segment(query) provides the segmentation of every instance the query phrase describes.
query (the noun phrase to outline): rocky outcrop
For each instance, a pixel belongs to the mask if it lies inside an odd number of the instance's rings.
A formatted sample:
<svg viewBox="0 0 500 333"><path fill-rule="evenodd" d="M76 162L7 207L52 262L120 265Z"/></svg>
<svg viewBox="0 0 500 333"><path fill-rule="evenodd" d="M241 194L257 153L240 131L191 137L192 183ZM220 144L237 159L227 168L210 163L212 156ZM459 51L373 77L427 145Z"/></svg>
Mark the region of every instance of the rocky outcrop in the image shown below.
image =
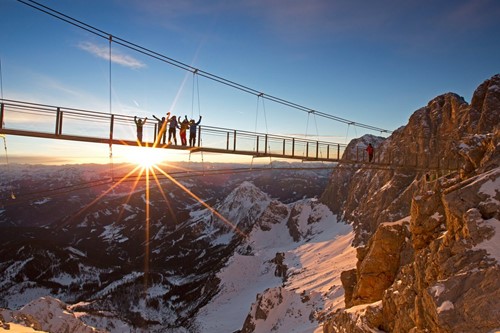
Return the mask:
<svg viewBox="0 0 500 333"><path fill-rule="evenodd" d="M266 320L271 309L277 308L281 305L283 301L283 297L282 292L284 291L281 287L269 289L260 294L257 295L256 302L252 306L251 310L244 323L241 333L250 333L255 331L255 325L254 321L261 320Z"/></svg>
<svg viewBox="0 0 500 333"><path fill-rule="evenodd" d="M381 225L370 240L366 249L362 248L358 248L358 258L356 284L353 290L352 299L349 301L346 297L346 306L372 303L381 300L384 292L394 281L397 274L401 266L412 260L413 253L411 248L406 241L410 235L408 221L404 220L398 222L385 224Z"/></svg>
<svg viewBox="0 0 500 333"><path fill-rule="evenodd" d="M461 158L461 171L443 175L439 173L427 178L424 172L400 169L400 176L409 178L406 186L403 181L394 187L395 172L361 170L350 175L350 183L332 184L321 200L327 200L333 196L346 192L347 198L342 205L332 204L328 205L357 226L357 244L367 244L358 248L358 263L356 269L342 273L342 282L346 291L346 309L335 312L324 325L324 332L428 332L490 332L500 329L500 104L500 74L478 86L470 106L457 95L447 94L438 97L412 115L407 126L398 130L379 147L381 156L391 151L393 157L404 150L419 153L419 161L430 166L435 163L430 156L440 156L439 165L444 165L446 158ZM405 203L398 210L394 202L398 193L403 194ZM382 180L377 191L365 185L368 178L373 182ZM350 198L357 198L357 207L351 206ZM408 216L398 223L395 219L402 215ZM391 142L401 143L396 148ZM394 186L389 192L385 189ZM335 172L341 174L345 169Z"/></svg>
<svg viewBox="0 0 500 333"><path fill-rule="evenodd" d="M32 328L35 330L50 332L63 332L86 333L105 333L107 331L94 328L83 323L69 308L64 302L51 297L42 297L29 303L18 311L0 310L0 316L3 317L3 321L17 323L23 326Z"/></svg>
<svg viewBox="0 0 500 333"><path fill-rule="evenodd" d="M465 140L479 140L478 134L494 133L498 128L500 97L500 75L496 75L479 86L475 92L470 105L461 97L452 93L444 94L433 99L424 107L418 110L411 116L407 125L397 130L386 140L375 142L375 161L381 164L385 163L390 166L383 170L369 166L340 163L331 176L329 185L320 199L334 212L353 225L357 233L354 245L364 245L380 223L396 221L409 215L411 200L418 188L417 182L428 169L442 170L431 176L436 177L455 169L464 164L464 154L461 150ZM365 147L367 141L374 141L373 137L352 141L343 157L344 161L350 160L355 151L360 151L359 147ZM464 171L470 172L480 163L475 156L469 154L471 166ZM493 148L484 141L483 150ZM478 151L478 156L483 156L482 151Z"/></svg>
<svg viewBox="0 0 500 333"><path fill-rule="evenodd" d="M283 279L283 283L285 283L287 278L287 271L288 267L287 266L284 262L285 257L285 253L281 252L277 252L275 257L271 261L275 266L275 271L274 275Z"/></svg>

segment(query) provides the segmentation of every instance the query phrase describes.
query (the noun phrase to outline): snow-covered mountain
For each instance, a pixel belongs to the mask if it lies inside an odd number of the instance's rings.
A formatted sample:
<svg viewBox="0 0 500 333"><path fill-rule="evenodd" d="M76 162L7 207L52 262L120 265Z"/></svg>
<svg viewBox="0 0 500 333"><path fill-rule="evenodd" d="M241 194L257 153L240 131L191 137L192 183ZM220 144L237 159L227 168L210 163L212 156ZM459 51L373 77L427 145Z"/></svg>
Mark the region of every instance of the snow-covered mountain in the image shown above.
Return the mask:
<svg viewBox="0 0 500 333"><path fill-rule="evenodd" d="M112 332L137 331L162 332L169 328L176 331L191 329L198 310L208 304L224 285L217 274L234 253L246 253L256 221L264 227L272 221L283 223L288 214L287 201L308 196L311 190L310 186L297 187L297 184L312 182L317 187L326 186L329 170L313 170L307 173L300 169L289 168L255 172L250 174L218 175L181 180L186 191L163 180L162 187L150 186L149 201L146 200L144 184L134 188L126 183L109 191L109 184L98 184L87 189L78 188L70 194L77 207L66 205L67 196L57 197L54 192L44 194L46 200L35 205L41 211L50 202L58 202L61 218L51 222L43 213L44 223L28 221L24 215L15 220L10 213L17 201L7 201L0 216L3 225L0 267L5 274L0 282L1 306L15 310L42 297L47 301L51 296L70 304L64 311L78 314L78 318L89 325ZM79 174L76 168L59 172L58 184L65 183L64 175L71 174L74 182L83 183L82 174L98 175L97 166L91 166L92 172L88 172L85 165ZM23 200L23 186L19 185L23 172L20 166L9 185L17 194L16 200ZM46 185L55 167L40 167L40 180ZM36 181L37 172L31 167L30 188L44 187ZM261 183L281 200L264 192L253 184ZM28 198L23 203L25 209L31 210L34 202ZM283 179L301 179L291 184L293 190L289 189ZM242 316L241 327L250 306L248 302ZM193 198L192 193L203 199L203 204ZM149 233L149 242L143 238ZM97 196L100 200L89 200Z"/></svg>
<svg viewBox="0 0 500 333"><path fill-rule="evenodd" d="M50 194L15 209L38 212L44 223L29 220L37 216L26 214L18 221L12 211L11 188L22 194L22 187L11 181L1 184L5 203L0 214L0 268L3 278L0 282L1 307L0 325L24 325L49 331L62 325L80 330L94 328L111 332L322 332L326 333L403 332L500 332L500 247L500 75L495 75L477 88L470 105L460 96L450 93L437 97L413 114L408 123L386 139L368 136L352 141L347 149L352 155L370 142L376 145L376 158L389 157L398 167L343 164L335 167L329 179L302 171L269 170L259 176L248 174L219 174L208 177L182 180L182 186L175 186L167 180L160 188L151 187L148 195L143 188L125 184L104 195L106 184L100 184L71 197L78 204L61 206L46 206L55 199ZM63 210L53 222L46 216L55 207ZM460 170L450 170L447 160L459 161ZM413 167L404 163L410 155L418 156Z"/></svg>
<svg viewBox="0 0 500 333"><path fill-rule="evenodd" d="M221 282L219 293L196 315L196 331L201 332L233 332L242 328L242 332L311 332L322 328L317 319L326 311L330 311L343 304L343 291L338 277L342 270L354 267L355 259L355 251L351 244L353 234L350 226L338 222L326 206L313 199L307 199L287 205L274 201L263 199L261 203L267 202L267 209L257 216L251 230L228 261L226 265L217 275ZM247 190L250 184L245 184Z"/></svg>

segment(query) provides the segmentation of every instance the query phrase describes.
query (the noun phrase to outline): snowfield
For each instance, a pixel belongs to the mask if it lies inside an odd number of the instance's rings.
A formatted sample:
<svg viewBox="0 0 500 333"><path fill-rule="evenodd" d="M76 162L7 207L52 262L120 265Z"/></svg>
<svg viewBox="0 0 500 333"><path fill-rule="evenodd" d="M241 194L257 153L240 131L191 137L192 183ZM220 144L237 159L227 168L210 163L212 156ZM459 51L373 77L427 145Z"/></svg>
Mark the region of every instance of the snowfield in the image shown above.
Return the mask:
<svg viewBox="0 0 500 333"><path fill-rule="evenodd" d="M335 216L323 205L317 205L316 214L320 213L319 222L308 225L307 219L310 212L301 214L298 223L302 230L309 230L309 238L295 243L291 237L285 219L266 232L256 227L240 248L251 248L252 253L248 255L234 254L227 265L218 275L221 280L221 289L217 296L197 314L196 327L199 332L231 332L241 329L257 295L264 293L280 302L269 310L266 320L257 320L255 332L322 332L322 324L313 318L323 311L330 311L344 306L344 292L340 279L340 272L356 267L356 252L351 243L354 235L350 226L337 221ZM275 258L277 253L284 253L284 263L288 268L288 279L284 283L282 278L275 276L276 265L270 261Z"/></svg>

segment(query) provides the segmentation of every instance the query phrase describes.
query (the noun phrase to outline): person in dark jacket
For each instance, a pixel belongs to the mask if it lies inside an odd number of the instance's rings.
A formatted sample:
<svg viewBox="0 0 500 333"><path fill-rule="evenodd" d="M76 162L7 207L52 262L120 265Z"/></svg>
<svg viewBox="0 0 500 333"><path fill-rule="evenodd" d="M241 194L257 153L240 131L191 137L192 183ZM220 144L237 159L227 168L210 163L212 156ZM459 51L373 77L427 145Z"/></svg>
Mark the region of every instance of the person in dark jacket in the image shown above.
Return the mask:
<svg viewBox="0 0 500 333"><path fill-rule="evenodd" d="M161 143L165 144L166 140L166 124L168 121L170 114L170 112L167 112L167 119L164 118L166 117L159 118L154 115L153 116L157 121L158 122L157 135L156 143L158 144Z"/></svg>
<svg viewBox="0 0 500 333"><path fill-rule="evenodd" d="M177 144L176 133L176 129L179 128L178 122L176 116L174 116L176 115L172 116L168 122L169 122L168 140L168 144L171 144L172 142L172 137L176 146Z"/></svg>
<svg viewBox="0 0 500 333"><path fill-rule="evenodd" d="M200 124L202 117L200 114L199 120L200 121L196 122L192 118L189 123L190 136L189 139L189 145L190 147L194 147L195 146L197 127Z"/></svg>
<svg viewBox="0 0 500 333"><path fill-rule="evenodd" d="M134 116L134 121L136 125L137 133L137 139L139 143L142 143L143 131L143 126L146 122L147 121L147 117L142 120L141 118L137 118L137 116Z"/></svg>

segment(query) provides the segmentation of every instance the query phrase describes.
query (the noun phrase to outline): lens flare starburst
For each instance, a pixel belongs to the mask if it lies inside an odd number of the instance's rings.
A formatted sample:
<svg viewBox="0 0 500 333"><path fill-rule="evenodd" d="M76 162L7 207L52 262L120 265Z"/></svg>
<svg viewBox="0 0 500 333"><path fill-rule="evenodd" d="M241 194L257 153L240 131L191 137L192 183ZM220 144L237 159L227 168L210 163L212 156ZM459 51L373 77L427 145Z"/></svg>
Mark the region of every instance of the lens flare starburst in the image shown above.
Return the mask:
<svg viewBox="0 0 500 333"><path fill-rule="evenodd" d="M158 153L158 149L153 147L140 147L129 159L133 164L130 170L123 176L112 180L112 185L91 202L83 208L70 219L72 221L86 213L91 207L99 202L102 202L104 197L114 192L118 187L126 182L132 182L132 184L128 189L128 193L125 197L120 211L117 218L113 223L119 223L125 213L125 208L129 203L133 195L141 191L139 184L144 183L145 212L144 231L144 288L148 289L148 283L150 267L150 211L151 189L153 186L157 188L165 205L165 213L174 211L168 197L165 193L164 187L173 185L179 188L207 209L223 223L229 226L235 233L241 237L246 237L245 233L240 230L237 226L222 215L215 209L173 177L167 170L178 169L179 168L164 162L164 157ZM194 173L194 177L199 176L199 173ZM182 170L189 173L189 169Z"/></svg>

